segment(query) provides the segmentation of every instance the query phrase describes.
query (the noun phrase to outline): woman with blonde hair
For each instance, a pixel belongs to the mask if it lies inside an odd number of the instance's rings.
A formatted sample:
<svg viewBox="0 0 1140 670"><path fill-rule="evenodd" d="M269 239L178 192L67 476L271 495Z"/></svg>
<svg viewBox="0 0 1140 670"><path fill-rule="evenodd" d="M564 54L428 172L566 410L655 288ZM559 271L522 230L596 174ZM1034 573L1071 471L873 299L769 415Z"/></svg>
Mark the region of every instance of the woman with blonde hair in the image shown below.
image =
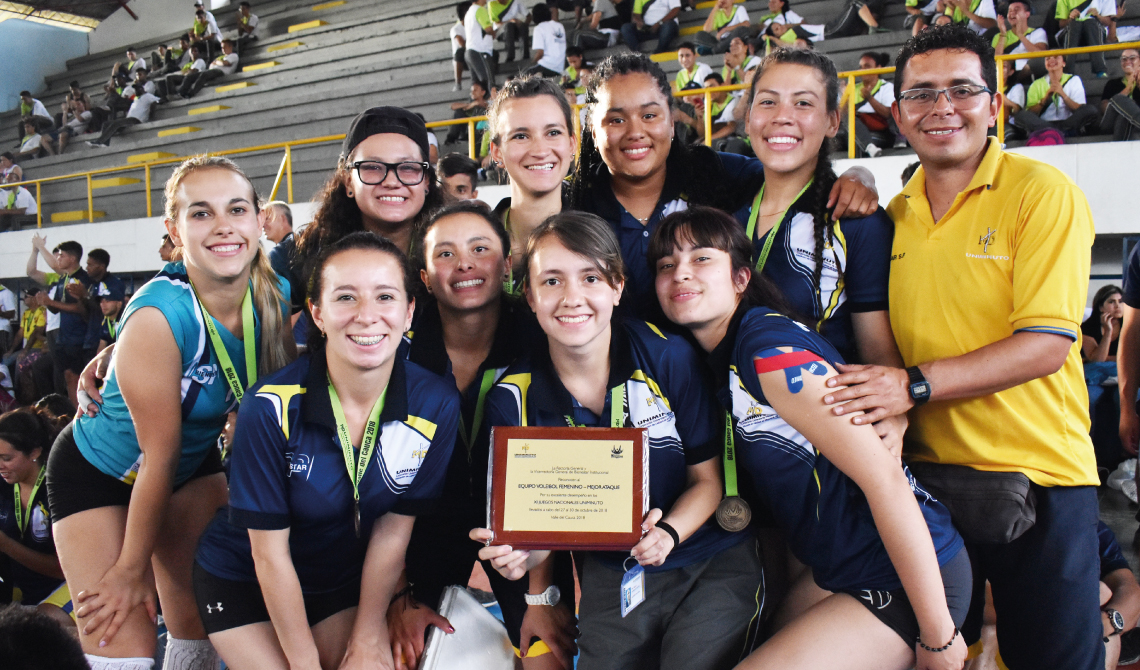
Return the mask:
<svg viewBox="0 0 1140 670"><path fill-rule="evenodd" d="M286 364L295 354L290 329L282 327L287 286L277 278L258 242L263 219L252 183L234 163L224 158L199 156L184 161L169 178L165 191L165 225L183 260L169 263L136 293L124 312L99 413L81 417L61 433L49 457L47 483L58 553L74 602L81 643L93 670L153 667L156 606L160 597L169 637L163 666L170 669L216 667L217 662L197 613L191 580L194 550L202 530L228 498L217 445L228 413L235 410L249 384Z"/></svg>

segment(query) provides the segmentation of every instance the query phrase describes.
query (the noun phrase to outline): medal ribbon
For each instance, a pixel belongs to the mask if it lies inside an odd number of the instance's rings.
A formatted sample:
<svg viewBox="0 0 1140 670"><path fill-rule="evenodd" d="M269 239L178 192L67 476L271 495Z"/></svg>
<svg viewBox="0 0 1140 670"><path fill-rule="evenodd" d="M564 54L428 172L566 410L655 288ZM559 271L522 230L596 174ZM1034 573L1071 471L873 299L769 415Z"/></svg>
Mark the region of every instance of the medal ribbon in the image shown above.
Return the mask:
<svg viewBox="0 0 1140 670"><path fill-rule="evenodd" d="M614 387L611 391L611 401L610 424L610 428L620 428L624 427L625 384L623 383ZM576 423L571 416L565 416L565 420L570 427L586 427L581 424Z"/></svg>
<svg viewBox="0 0 1140 670"><path fill-rule="evenodd" d="M757 273L761 273L765 265L773 243L787 210L783 211L770 231L755 266ZM751 241L754 237L756 226L765 189L763 184L753 202L747 226L747 235ZM815 181L813 177L801 190L794 200L793 205Z"/></svg>
<svg viewBox="0 0 1140 670"><path fill-rule="evenodd" d="M108 317L104 317L104 322L107 326L109 334L113 339L116 338L117 323L117 319L111 319Z"/></svg>
<svg viewBox="0 0 1140 670"><path fill-rule="evenodd" d="M483 418L485 398L487 394L494 384L495 380L495 369L489 369L484 372L480 386L475 409L471 431L468 433L464 424L464 420L461 413L459 420L460 424L460 436L463 440L468 452L468 458L470 459L472 446L478 434Z"/></svg>
<svg viewBox="0 0 1140 670"><path fill-rule="evenodd" d="M336 423L337 435L342 449L349 478L352 483L357 516L359 513L359 485L363 478L371 459L379 433L379 419L385 403L387 386L381 393L370 413L362 438L359 453L354 463L352 442L341 403L330 377L329 382L329 396ZM359 515L356 522L359 523Z"/></svg>
<svg viewBox="0 0 1140 670"><path fill-rule="evenodd" d="M723 459L725 483L726 497L738 497L737 474L736 459L734 437L734 433L731 413L726 410L725 441L725 446Z"/></svg>
<svg viewBox="0 0 1140 670"><path fill-rule="evenodd" d="M238 403L242 400L245 388L254 384L257 379L256 346L254 330L254 321L252 301L252 291L248 287L242 303L242 323L247 381L247 386L243 387L234 365L214 323L213 319L190 282L204 317L204 321L213 347L226 381Z"/></svg>
<svg viewBox="0 0 1140 670"><path fill-rule="evenodd" d="M23 537L26 527L30 521L32 509L36 495L46 476L46 467L41 467L39 474L29 497L27 515L25 516L20 494L20 487L19 483L14 484L15 511L17 523L21 538Z"/></svg>

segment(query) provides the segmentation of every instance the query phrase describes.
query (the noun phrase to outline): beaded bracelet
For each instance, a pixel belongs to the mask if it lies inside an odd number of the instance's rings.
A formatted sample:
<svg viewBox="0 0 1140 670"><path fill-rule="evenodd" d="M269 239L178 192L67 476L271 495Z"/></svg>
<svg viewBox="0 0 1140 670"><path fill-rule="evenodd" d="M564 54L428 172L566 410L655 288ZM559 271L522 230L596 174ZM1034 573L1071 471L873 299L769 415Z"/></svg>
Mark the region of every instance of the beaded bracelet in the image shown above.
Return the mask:
<svg viewBox="0 0 1140 670"><path fill-rule="evenodd" d="M953 636L951 638L944 646L937 648L933 648L926 645L921 641L921 637L917 642L919 646L928 651L936 653L945 651L951 647L959 634L959 630L955 627Z"/></svg>

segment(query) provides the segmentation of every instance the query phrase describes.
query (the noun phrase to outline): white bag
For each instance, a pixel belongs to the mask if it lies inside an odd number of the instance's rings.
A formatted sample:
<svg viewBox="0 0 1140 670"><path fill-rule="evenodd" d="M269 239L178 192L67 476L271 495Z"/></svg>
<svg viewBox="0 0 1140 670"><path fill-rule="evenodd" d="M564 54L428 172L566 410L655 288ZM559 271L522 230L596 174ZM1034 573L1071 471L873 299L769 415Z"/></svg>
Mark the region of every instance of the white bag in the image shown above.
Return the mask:
<svg viewBox="0 0 1140 670"><path fill-rule="evenodd" d="M513 670L515 657L514 649L503 624L482 606L464 587L450 586L443 591L438 612L451 623L456 633L448 634L433 626L430 631L421 664L422 670Z"/></svg>

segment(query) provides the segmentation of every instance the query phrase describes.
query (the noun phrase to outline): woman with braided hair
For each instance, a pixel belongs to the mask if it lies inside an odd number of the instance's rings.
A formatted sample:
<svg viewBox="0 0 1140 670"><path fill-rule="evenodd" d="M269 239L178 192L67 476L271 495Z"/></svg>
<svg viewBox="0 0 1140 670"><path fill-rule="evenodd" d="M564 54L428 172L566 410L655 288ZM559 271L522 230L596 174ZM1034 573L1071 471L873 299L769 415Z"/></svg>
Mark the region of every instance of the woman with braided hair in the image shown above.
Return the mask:
<svg viewBox="0 0 1140 670"><path fill-rule="evenodd" d="M714 152L705 146L687 147L674 132L673 99L668 78L658 65L641 53L618 53L604 59L596 69L586 92L587 114L578 162L571 189L570 207L598 215L609 223L617 236L628 272L625 301L639 317L662 321L653 288L653 275L646 261L649 237L662 217L695 204L709 205L730 213L746 207L764 179L761 162L738 155ZM873 177L863 168L853 168L833 183L827 202L836 208L836 215L869 215L878 206Z"/></svg>

